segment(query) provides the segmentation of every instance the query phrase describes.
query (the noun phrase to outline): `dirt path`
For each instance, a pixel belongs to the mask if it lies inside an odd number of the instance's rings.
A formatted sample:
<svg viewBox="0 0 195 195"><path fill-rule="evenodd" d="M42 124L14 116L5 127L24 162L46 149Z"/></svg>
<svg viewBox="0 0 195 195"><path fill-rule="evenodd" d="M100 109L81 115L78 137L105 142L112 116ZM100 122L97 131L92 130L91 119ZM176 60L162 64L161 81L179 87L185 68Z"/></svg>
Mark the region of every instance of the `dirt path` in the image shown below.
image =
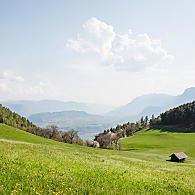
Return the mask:
<svg viewBox="0 0 195 195"><path fill-rule="evenodd" d="M18 141L5 139L0 139L0 142L7 142L11 143L24 144L37 145L37 144L30 143L26 142Z"/></svg>

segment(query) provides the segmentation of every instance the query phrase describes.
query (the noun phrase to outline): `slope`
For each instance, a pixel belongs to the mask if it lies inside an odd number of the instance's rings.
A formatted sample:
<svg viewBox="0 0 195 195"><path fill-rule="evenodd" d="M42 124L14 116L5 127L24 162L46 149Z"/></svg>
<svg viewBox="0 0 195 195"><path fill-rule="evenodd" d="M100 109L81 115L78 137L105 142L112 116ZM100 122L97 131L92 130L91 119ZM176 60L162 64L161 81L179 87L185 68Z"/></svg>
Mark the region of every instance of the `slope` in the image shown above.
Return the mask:
<svg viewBox="0 0 195 195"><path fill-rule="evenodd" d="M0 142L0 156L1 160L0 167L1 172L0 179L0 194L7 194L73 194L144 194L195 194L195 165L193 159L189 159L186 163L182 164L166 162L167 156L162 160L163 144L157 142L159 132L152 131L148 132L143 131L133 137L122 140L122 147L130 151L114 151L77 146L60 143L56 145L55 141L43 139L40 142L39 138L33 138L32 143L39 143L37 144L24 144L7 142L6 140ZM0 132L1 138L7 138L22 141L30 141L32 135L13 128L9 128L4 125L0 125ZM185 134L188 135L186 139L181 139L183 146L188 142L193 144L191 134ZM132 150L132 145L127 146L127 144L134 143L136 150ZM152 152L153 147L161 151L161 155L159 152ZM175 143L167 147L173 148ZM168 136L174 135L177 137L178 134L170 134ZM155 140L150 143L150 138ZM139 144L145 142L145 146ZM147 157L142 155L147 153ZM189 151L186 152L190 157ZM47 142L51 141L51 144Z"/></svg>
<svg viewBox="0 0 195 195"><path fill-rule="evenodd" d="M187 163L191 163L195 164L195 133L178 133L162 132L162 129L149 129L147 130L140 130L142 131L136 133L136 136L126 138L121 141L123 150L128 150L132 152L138 158L144 159L145 160L150 159L164 161L169 158L169 154L170 155L175 152L179 152L181 151L185 153L189 156Z"/></svg>
<svg viewBox="0 0 195 195"><path fill-rule="evenodd" d="M3 140L10 140L14 141L30 143L34 144L38 144L55 145L60 145L64 144L50 139L48 139L34 135L24 131L8 126L0 123L0 139Z"/></svg>

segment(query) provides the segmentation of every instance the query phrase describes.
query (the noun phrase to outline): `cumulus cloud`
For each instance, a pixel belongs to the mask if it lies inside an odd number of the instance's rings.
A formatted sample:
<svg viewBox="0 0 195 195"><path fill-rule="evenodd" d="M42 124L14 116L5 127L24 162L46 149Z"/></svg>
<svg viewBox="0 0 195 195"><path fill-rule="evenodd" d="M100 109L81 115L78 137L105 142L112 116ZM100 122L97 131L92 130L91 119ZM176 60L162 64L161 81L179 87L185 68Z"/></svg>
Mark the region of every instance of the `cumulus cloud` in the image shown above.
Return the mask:
<svg viewBox="0 0 195 195"><path fill-rule="evenodd" d="M76 51L83 53L94 52L98 53L101 57L108 56L112 48L112 44L114 40L116 35L112 26L105 23L95 18L90 18L87 22L83 24L83 31L77 35L77 39L73 40L72 39L68 40L67 46Z"/></svg>
<svg viewBox="0 0 195 195"><path fill-rule="evenodd" d="M12 73L4 72L1 76L0 74L0 79L6 80L9 81L20 82L24 82L24 78L20 76L16 76Z"/></svg>
<svg viewBox="0 0 195 195"><path fill-rule="evenodd" d="M166 50L162 48L161 40L154 40L149 37L146 33L134 35L130 28L126 34L117 34L112 26L105 23L101 21L96 18L91 18L83 24L82 32L78 34L76 39L72 39L68 40L67 45L70 48L78 52L83 53L89 53L93 52L98 54L102 64L107 65L113 65L117 71L139 71L156 66L171 63L175 56L170 55Z"/></svg>

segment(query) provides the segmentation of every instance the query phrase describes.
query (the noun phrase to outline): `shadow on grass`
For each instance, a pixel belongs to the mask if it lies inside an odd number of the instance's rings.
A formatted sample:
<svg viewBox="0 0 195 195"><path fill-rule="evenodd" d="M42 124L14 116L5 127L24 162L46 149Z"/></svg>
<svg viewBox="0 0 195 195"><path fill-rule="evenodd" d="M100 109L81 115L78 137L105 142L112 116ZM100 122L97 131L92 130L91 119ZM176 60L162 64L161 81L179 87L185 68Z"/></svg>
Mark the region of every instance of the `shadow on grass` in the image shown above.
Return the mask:
<svg viewBox="0 0 195 195"><path fill-rule="evenodd" d="M120 149L120 151L130 151L139 150L137 149L127 149L123 148L125 149Z"/></svg>
<svg viewBox="0 0 195 195"><path fill-rule="evenodd" d="M168 161L166 162L177 163L183 163L187 161L171 161L170 159L165 161Z"/></svg>
<svg viewBox="0 0 195 195"><path fill-rule="evenodd" d="M175 163L169 159L170 160L165 160L168 162L170 162Z"/></svg>
<svg viewBox="0 0 195 195"><path fill-rule="evenodd" d="M191 129L187 128L183 127L185 128L180 127L176 127L170 126L172 127L162 126L155 126L157 127L150 128L145 131L148 131L156 129L161 131L159 132L165 132L180 133L195 133L195 129Z"/></svg>

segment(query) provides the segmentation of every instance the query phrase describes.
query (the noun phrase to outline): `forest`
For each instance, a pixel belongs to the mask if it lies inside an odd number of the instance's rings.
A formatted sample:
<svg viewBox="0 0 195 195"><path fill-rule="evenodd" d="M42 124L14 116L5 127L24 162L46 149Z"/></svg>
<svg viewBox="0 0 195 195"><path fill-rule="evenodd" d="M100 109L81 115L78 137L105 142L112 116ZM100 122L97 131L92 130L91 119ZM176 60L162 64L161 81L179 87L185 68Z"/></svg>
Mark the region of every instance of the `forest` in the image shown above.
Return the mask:
<svg viewBox="0 0 195 195"><path fill-rule="evenodd" d="M168 127L170 128L174 128L174 131L179 132L195 132L195 101L191 103L184 104L180 106L169 110L161 114L157 117L155 118L153 114L152 117L149 121L149 119L147 115L145 118L141 117L141 119L135 123L131 123L129 122L121 125L117 125L115 128L111 128L97 135L96 135L94 140L98 142L102 148L106 148L112 145L115 149L120 149L120 144L119 140L122 138L132 136L138 131L148 128L160 128L164 129Z"/></svg>
<svg viewBox="0 0 195 195"><path fill-rule="evenodd" d="M79 137L78 133L79 132L72 129L66 132L67 131L60 131L58 127L55 125L48 125L47 127L43 128L38 127L24 117L23 117L16 113L5 107L3 107L0 103L0 123L6 124L6 125L17 128L30 133L35 134L35 135L62 142L73 144L77 144L82 145L84 144L83 140Z"/></svg>
<svg viewBox="0 0 195 195"><path fill-rule="evenodd" d="M24 117L23 117L16 113L11 111L11 110L5 107L3 107L0 103L0 123L3 123L9 126L11 126L22 130L29 131L34 130L32 131L37 131L39 128L34 125L28 120Z"/></svg>
<svg viewBox="0 0 195 195"><path fill-rule="evenodd" d="M174 126L189 129L187 130L192 130L189 132L192 132L195 128L195 101L193 101L193 102L181 105L181 106L171 109L161 114L156 118L153 117L151 120L150 124L152 127L159 126Z"/></svg>

